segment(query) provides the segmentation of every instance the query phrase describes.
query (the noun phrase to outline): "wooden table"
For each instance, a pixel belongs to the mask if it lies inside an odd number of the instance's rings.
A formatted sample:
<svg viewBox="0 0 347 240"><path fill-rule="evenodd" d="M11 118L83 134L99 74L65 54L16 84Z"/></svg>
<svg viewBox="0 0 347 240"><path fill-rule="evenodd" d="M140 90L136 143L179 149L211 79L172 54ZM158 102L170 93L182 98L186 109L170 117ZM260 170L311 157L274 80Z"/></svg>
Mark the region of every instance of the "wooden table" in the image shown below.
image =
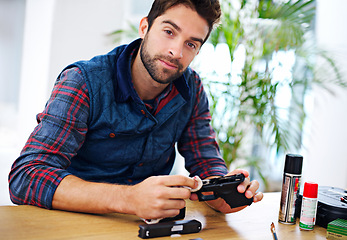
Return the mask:
<svg viewBox="0 0 347 240"><path fill-rule="evenodd" d="M0 239L33 239L37 240L44 239L119 239L123 240L130 239L140 239L138 236L139 224L144 224L138 217L130 215L120 214L95 215L43 209L32 206L0 206ZM203 227L201 232L194 234L190 234L172 237L153 238L157 239L212 240L235 239L250 239L254 240L265 239L269 240L273 239L270 229L270 224L274 221L279 240L322 239L326 239L326 229L315 225L314 231L303 231L298 228L298 219L296 225L287 225L278 223L278 216L280 197L280 193L266 193L263 200L237 213L229 214L225 215L214 211L208 207L202 202L195 202L187 201L187 206L186 219L196 219L202 223Z"/></svg>

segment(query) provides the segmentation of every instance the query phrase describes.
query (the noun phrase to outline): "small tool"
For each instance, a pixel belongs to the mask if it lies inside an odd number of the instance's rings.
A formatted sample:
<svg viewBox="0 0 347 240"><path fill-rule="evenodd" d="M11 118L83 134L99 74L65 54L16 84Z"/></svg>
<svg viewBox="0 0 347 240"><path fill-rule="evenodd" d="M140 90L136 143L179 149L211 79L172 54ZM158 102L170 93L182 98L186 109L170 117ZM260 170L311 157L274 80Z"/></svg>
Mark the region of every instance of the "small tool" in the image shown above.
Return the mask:
<svg viewBox="0 0 347 240"><path fill-rule="evenodd" d="M272 221L271 227L271 231L273 235L274 240L278 240L276 232L274 223Z"/></svg>

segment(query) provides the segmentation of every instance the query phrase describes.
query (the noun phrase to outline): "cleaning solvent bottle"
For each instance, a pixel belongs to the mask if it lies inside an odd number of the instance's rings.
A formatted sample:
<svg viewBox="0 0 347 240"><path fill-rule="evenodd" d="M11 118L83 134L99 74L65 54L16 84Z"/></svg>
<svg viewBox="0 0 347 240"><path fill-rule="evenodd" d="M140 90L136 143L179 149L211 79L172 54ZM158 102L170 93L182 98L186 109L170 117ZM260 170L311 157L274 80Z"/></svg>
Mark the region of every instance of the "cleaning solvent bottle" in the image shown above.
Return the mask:
<svg viewBox="0 0 347 240"><path fill-rule="evenodd" d="M318 198L317 200L318 192L318 185L317 183L309 182L305 182L304 186L302 202L300 219L299 228L303 230L313 230L315 224L317 208Z"/></svg>
<svg viewBox="0 0 347 240"><path fill-rule="evenodd" d="M295 203L300 191L300 184L302 171L303 159L302 155L294 154L287 154L285 160L282 188L280 205L279 216L279 222L286 224L295 224Z"/></svg>

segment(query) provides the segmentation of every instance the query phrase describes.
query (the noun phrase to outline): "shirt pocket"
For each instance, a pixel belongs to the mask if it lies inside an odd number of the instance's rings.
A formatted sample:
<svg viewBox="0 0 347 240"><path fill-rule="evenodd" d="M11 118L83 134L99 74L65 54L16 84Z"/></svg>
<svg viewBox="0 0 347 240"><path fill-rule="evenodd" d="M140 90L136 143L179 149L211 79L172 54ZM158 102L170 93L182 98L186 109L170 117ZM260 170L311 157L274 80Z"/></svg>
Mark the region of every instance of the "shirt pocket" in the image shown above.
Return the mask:
<svg viewBox="0 0 347 240"><path fill-rule="evenodd" d="M137 135L131 134L121 134L105 128L96 132L92 132L88 134L85 142L83 145L83 150L90 160L92 162L100 166L116 168L121 166L135 164L140 161L144 146L144 139Z"/></svg>

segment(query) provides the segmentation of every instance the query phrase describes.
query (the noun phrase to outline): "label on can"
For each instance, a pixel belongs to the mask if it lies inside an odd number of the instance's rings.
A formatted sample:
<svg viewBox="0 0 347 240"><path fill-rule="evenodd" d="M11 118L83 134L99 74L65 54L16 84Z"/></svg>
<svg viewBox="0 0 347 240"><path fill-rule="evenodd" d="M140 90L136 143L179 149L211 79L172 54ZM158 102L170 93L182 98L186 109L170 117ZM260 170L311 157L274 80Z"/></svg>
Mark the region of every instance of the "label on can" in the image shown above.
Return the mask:
<svg viewBox="0 0 347 240"><path fill-rule="evenodd" d="M285 173L283 180L282 188L282 192L280 204L279 217L279 221L283 223L294 224L295 222L295 216L294 218L295 210L295 204L300 187L300 183L301 175L291 174L289 174Z"/></svg>
<svg viewBox="0 0 347 240"><path fill-rule="evenodd" d="M302 202L300 220L299 227L304 230L313 230L315 223L316 214L317 204L317 198L311 198L303 197Z"/></svg>

